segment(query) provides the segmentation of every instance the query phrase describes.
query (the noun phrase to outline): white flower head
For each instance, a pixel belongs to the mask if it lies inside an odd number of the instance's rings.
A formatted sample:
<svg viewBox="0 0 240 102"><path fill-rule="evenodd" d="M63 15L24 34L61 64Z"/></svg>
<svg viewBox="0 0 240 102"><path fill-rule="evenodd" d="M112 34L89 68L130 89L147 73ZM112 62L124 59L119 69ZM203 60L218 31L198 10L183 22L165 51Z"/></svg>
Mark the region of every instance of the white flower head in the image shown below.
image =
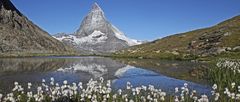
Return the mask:
<svg viewBox="0 0 240 102"><path fill-rule="evenodd" d="M175 93L178 93L179 92L179 88L177 86L175 89Z"/></svg>
<svg viewBox="0 0 240 102"><path fill-rule="evenodd" d="M16 87L19 83L18 82L14 82L14 84Z"/></svg>
<svg viewBox="0 0 240 102"><path fill-rule="evenodd" d="M47 81L44 79L42 79L42 83L45 83Z"/></svg>
<svg viewBox="0 0 240 102"><path fill-rule="evenodd" d="M49 79L52 81L54 81L54 78L52 77Z"/></svg>
<svg viewBox="0 0 240 102"><path fill-rule="evenodd" d="M184 83L184 87L187 87L189 85L186 83Z"/></svg>
<svg viewBox="0 0 240 102"><path fill-rule="evenodd" d="M4 95L0 93L0 102L1 100L3 96Z"/></svg>
<svg viewBox="0 0 240 102"><path fill-rule="evenodd" d="M217 84L215 84L211 87L215 90L217 89Z"/></svg>
<svg viewBox="0 0 240 102"><path fill-rule="evenodd" d="M63 83L64 84L66 85L68 83L67 80L64 80Z"/></svg>
<svg viewBox="0 0 240 102"><path fill-rule="evenodd" d="M231 83L232 88L234 88L236 84L237 83Z"/></svg>

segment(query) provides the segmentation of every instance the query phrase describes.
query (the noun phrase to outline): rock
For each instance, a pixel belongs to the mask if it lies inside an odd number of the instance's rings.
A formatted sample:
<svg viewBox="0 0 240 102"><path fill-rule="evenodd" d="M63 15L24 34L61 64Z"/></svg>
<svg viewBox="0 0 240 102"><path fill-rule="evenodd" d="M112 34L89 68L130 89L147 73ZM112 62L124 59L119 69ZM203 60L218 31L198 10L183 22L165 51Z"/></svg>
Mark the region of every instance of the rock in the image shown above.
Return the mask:
<svg viewBox="0 0 240 102"><path fill-rule="evenodd" d="M12 4L10 0L1 0L0 3L0 29L1 27L0 34L0 53L15 53L19 54L24 53L60 53L67 52L70 48L64 45L64 44L50 36L47 32L41 29L41 28L34 24L26 17Z"/></svg>
<svg viewBox="0 0 240 102"><path fill-rule="evenodd" d="M226 51L232 51L232 48L230 47L226 47Z"/></svg>
<svg viewBox="0 0 240 102"><path fill-rule="evenodd" d="M172 53L170 51L166 50L165 53Z"/></svg>
<svg viewBox="0 0 240 102"><path fill-rule="evenodd" d="M143 57L138 57L138 59L143 59Z"/></svg>
<svg viewBox="0 0 240 102"><path fill-rule="evenodd" d="M175 55L180 55L180 53L176 51L172 51L171 53Z"/></svg>
<svg viewBox="0 0 240 102"><path fill-rule="evenodd" d="M176 63L173 63L172 66L174 67L176 67L180 64Z"/></svg>
<svg viewBox="0 0 240 102"><path fill-rule="evenodd" d="M154 52L156 53L160 53L162 51L158 50L156 51Z"/></svg>
<svg viewBox="0 0 240 102"><path fill-rule="evenodd" d="M225 35L223 36L230 36L232 34L228 32L227 32L223 34Z"/></svg>
<svg viewBox="0 0 240 102"><path fill-rule="evenodd" d="M240 51L240 46L237 46L233 48L233 51Z"/></svg>
<svg viewBox="0 0 240 102"><path fill-rule="evenodd" d="M222 48L218 48L216 52L216 54L220 54L224 52L226 52L226 48L224 47Z"/></svg>

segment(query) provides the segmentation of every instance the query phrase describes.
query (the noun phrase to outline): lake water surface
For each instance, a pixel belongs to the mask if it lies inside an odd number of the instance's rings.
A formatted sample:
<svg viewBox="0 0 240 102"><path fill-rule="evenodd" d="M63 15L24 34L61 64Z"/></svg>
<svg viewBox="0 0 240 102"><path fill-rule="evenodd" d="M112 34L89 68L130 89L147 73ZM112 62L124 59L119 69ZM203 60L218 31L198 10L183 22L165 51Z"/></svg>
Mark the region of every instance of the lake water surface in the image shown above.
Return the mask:
<svg viewBox="0 0 240 102"><path fill-rule="evenodd" d="M68 80L68 82L80 82L87 83L91 79L98 79L102 77L106 80L112 80L112 85L114 89L124 89L128 81L132 83L134 86L149 85L149 84L153 85L157 88L160 88L164 91L169 93L174 92L175 87L182 87L184 83L188 83L190 88L194 89L203 94L206 93L210 93L210 86L201 81L195 79L194 77L188 76L193 70L197 64L192 62L177 61L151 60L120 60L118 59L114 60L110 58L98 57L36 57L32 58L4 58L0 59L0 93L9 92L13 87L13 83L16 81L23 85L25 85L29 82L33 83L34 85L41 84L42 79L46 79L47 82L50 81L50 77L54 77L56 82L61 83L65 80Z"/></svg>

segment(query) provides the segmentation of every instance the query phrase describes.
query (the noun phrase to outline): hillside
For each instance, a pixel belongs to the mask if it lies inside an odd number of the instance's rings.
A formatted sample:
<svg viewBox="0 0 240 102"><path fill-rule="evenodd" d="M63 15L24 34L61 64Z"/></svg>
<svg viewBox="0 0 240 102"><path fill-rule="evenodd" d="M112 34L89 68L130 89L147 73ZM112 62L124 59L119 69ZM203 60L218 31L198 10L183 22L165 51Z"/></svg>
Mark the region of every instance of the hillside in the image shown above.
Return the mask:
<svg viewBox="0 0 240 102"><path fill-rule="evenodd" d="M57 40L52 37L45 31L33 23L26 17L12 4L10 0L1 0L0 3L0 56L30 56L35 55L56 54L60 54L67 53L71 52L72 49L66 46L61 42Z"/></svg>
<svg viewBox="0 0 240 102"><path fill-rule="evenodd" d="M134 46L130 48L119 51L113 54L114 56L123 57L129 57L150 58L162 58L183 59L189 59L201 57L209 57L221 55L230 53L230 54L234 53L238 53L240 50L240 16L237 16L230 19L220 23L212 27L201 29L196 30L184 33L178 34L173 35L144 44L140 45Z"/></svg>

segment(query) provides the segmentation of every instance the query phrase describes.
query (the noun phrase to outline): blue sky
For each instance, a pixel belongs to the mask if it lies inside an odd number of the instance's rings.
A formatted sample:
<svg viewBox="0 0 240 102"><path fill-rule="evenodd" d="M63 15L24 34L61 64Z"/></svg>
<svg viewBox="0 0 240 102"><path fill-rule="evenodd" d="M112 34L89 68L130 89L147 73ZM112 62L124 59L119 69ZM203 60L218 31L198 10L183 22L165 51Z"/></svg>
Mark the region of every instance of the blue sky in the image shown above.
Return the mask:
<svg viewBox="0 0 240 102"><path fill-rule="evenodd" d="M39 26L51 34L54 34L60 32L72 33L79 27L82 20L88 13L93 3L97 2L105 12L105 15L110 22L117 27L129 37L140 40L152 40L174 34L188 31L200 28L207 27L214 25L220 22L240 14L240 0L12 0L12 1L18 9L32 21Z"/></svg>

